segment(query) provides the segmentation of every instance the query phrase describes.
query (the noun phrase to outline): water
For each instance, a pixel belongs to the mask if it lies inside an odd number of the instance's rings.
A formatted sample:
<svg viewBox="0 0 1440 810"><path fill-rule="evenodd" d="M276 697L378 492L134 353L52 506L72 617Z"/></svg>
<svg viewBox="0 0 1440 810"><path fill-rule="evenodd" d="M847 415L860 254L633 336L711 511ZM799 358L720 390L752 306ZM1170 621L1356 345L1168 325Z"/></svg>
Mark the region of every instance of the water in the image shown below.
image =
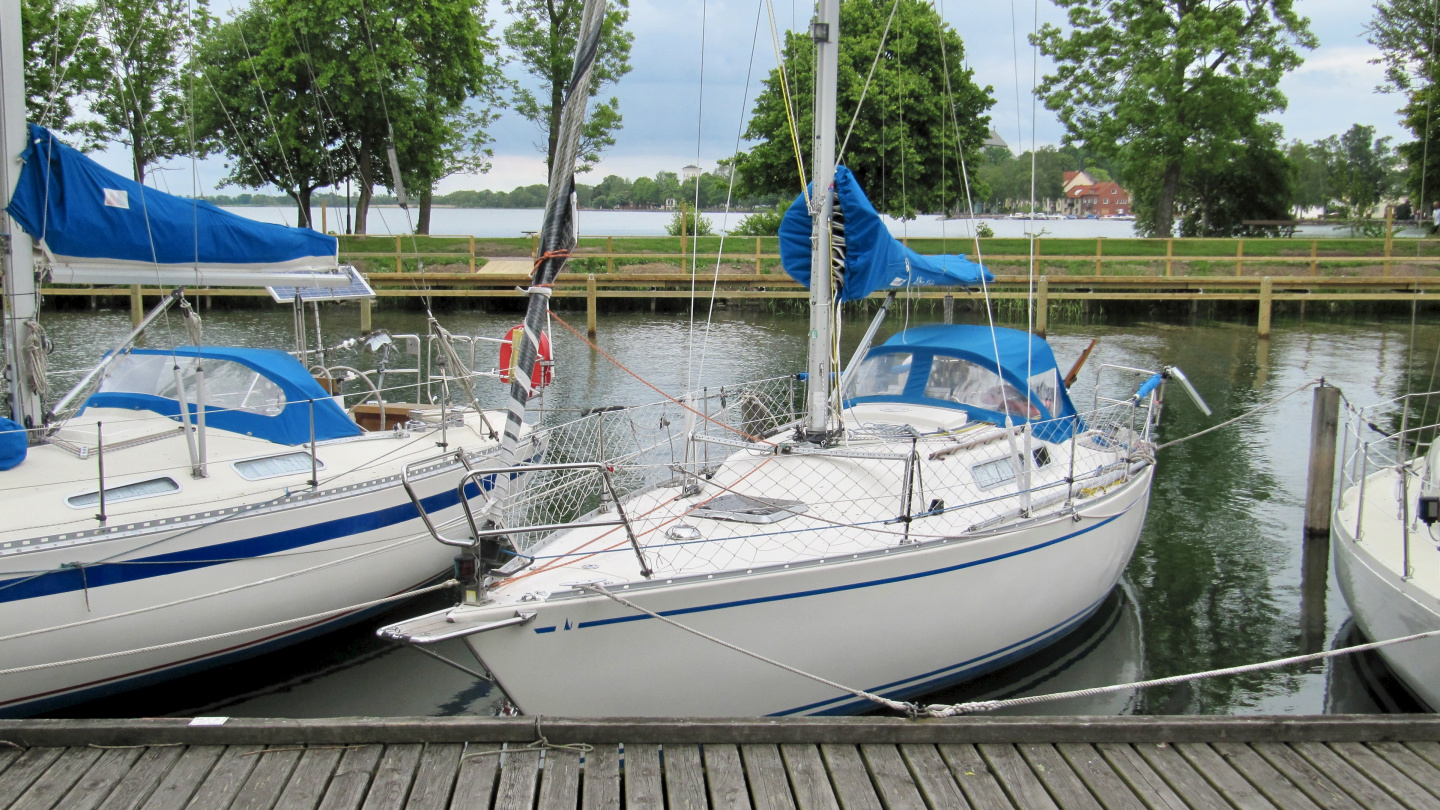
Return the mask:
<svg viewBox="0 0 1440 810"><path fill-rule="evenodd" d="M471 235L479 237L520 237L539 229L543 214L540 209L474 209L437 207L432 210L431 234L439 235ZM1020 238L1035 234L1043 238L1136 238L1132 220L1038 220L1034 222L1005 218L978 219L990 227L996 237ZM578 222L581 236L663 236L674 215L670 212L580 210ZM967 238L974 234L969 220L942 220L932 215L925 215L907 222L884 216L889 231L897 237L936 238ZM367 231L373 235L409 234L413 229L415 211L409 214L396 207L373 207L367 218ZM228 207L225 209L254 220L294 226L297 218L294 207L256 207ZM1350 230L1318 225L1299 226L1296 239L1349 238ZM740 213L702 212L717 233L734 228L747 214ZM326 226L333 232L343 228L345 210L330 208ZM1396 238L1422 235L1414 229L1396 232ZM321 223L321 210L317 207L312 210L313 222Z"/></svg>
<svg viewBox="0 0 1440 810"><path fill-rule="evenodd" d="M1040 656L936 699L1040 693L1238 665L1349 643L1348 611L1331 575L1306 582L1302 523L1311 399L1304 391L1240 424L1161 451L1149 517L1122 589L1084 628ZM1094 336L1100 341L1073 393L1080 408L1088 405L1096 372L1105 363L1154 368L1171 363L1183 368L1216 412L1207 419L1175 389L1162 425L1164 439L1185 436L1255 407L1321 376L1341 387L1349 401L1363 404L1403 394L1411 325L1405 320L1278 325L1272 340L1258 341L1253 324L1058 326L1050 342L1066 368ZM306 645L158 687L72 708L67 716L146 716L205 713L238 716L441 715L494 712L498 699L486 684L411 650L390 646L372 637L375 626L449 604L444 594ZM802 369L806 323L798 316L719 310L706 342L679 316L640 314L601 315L598 344L620 362L668 391L677 391L690 373L713 385ZM1369 658L1209 681L1042 707L1040 713L1312 713L1413 708ZM654 401L655 393L556 326L557 382L549 396L553 406L573 408ZM75 371L129 330L125 311L53 313L45 322L57 345L51 368ZM208 312L206 340L289 349L289 311L268 308ZM448 329L498 337L518 316L459 312L442 316ZM1440 338L1440 325L1419 326L1412 364L1424 385ZM324 310L327 343L358 332L358 309L336 305ZM417 313L378 309L375 323L397 332L424 332ZM938 317L900 309L881 335ZM155 346L183 338L173 318L151 333ZM498 384L481 386L482 403L499 405L504 395ZM463 645L455 641L439 651L473 666ZM956 320L976 322L984 313L960 312ZM858 337L861 323L846 325L849 341Z"/></svg>

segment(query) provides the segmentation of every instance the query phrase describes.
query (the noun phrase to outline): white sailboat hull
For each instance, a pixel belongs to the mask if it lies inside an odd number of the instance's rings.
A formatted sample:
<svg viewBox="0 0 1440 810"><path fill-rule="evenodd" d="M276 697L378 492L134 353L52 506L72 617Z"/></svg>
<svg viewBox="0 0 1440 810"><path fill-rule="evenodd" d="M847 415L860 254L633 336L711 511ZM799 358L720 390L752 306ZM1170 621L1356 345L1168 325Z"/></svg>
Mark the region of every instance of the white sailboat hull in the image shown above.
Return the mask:
<svg viewBox="0 0 1440 810"><path fill-rule="evenodd" d="M919 695L995 668L1058 639L1092 613L1119 580L1136 544L1146 513L1153 467L1148 467L1078 512L1007 527L994 535L924 542L807 563L614 587L615 594L710 635L835 682L895 697ZM466 641L522 711L532 715L595 716L724 716L845 714L875 708L872 703L705 640L593 593L538 601L521 606L537 613L527 624L468 635Z"/></svg>
<svg viewBox="0 0 1440 810"><path fill-rule="evenodd" d="M1372 547L1376 542L1385 541L1397 548L1401 542L1398 522L1395 518L1393 497L1389 498L1391 507L1389 514L1380 513L1383 506L1370 502L1367 494L1367 509L1377 513L1364 515L1367 542L1357 543L1354 536L1355 512L1354 507L1338 509L1333 535L1336 541L1333 553L1339 585L1357 623L1368 640L1382 640L1440 629L1440 600L1423 586L1434 579L1434 572L1428 571L1418 578L1401 579L1397 567L1380 558ZM1377 651L1387 664L1431 710L1440 710L1440 638L1430 638L1381 648ZM1430 546L1424 560L1412 559L1412 567L1432 565L1436 554L1427 539L1412 538L1412 551L1420 552L1423 546ZM1390 524L1393 533L1387 537L1378 537L1371 532L1381 527L1372 524L1382 520ZM1387 485L1372 480L1369 485L1377 489ZM1356 494L1352 491L1348 496L1353 503Z"/></svg>

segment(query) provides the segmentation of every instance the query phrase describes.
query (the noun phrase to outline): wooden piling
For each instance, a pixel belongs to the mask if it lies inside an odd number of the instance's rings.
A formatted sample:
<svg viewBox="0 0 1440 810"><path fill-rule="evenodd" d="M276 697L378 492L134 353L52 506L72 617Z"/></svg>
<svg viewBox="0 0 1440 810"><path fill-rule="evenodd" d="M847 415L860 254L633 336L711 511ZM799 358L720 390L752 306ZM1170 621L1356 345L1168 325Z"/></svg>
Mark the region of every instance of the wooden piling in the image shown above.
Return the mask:
<svg viewBox="0 0 1440 810"><path fill-rule="evenodd" d="M395 272L399 273L403 272L402 255L402 237L397 235L395 238Z"/></svg>
<svg viewBox="0 0 1440 810"><path fill-rule="evenodd" d="M472 273L476 272L475 238L472 234L469 238L468 248L469 258L469 271Z"/></svg>
<svg viewBox="0 0 1440 810"><path fill-rule="evenodd" d="M1383 267L1383 275L1387 277L1391 275L1391 260L1393 253L1393 221L1394 211L1393 206L1387 205L1385 209L1385 229L1384 252L1385 261Z"/></svg>
<svg viewBox="0 0 1440 810"><path fill-rule="evenodd" d="M1270 276L1264 276L1261 281L1259 297L1258 330L1259 338L1268 339L1271 331L1272 297L1272 280Z"/></svg>
<svg viewBox="0 0 1440 810"><path fill-rule="evenodd" d="M1239 277L1243 275L1243 239L1238 239L1236 246L1236 255L1235 276Z"/></svg>
<svg viewBox="0 0 1440 810"><path fill-rule="evenodd" d="M954 298L953 294L948 292L944 295L943 302L943 315L945 324L953 324L954 320Z"/></svg>
<svg viewBox="0 0 1440 810"><path fill-rule="evenodd" d="M593 340L597 335L597 288L595 274L587 274L587 288L586 299L587 303L586 318L588 336Z"/></svg>
<svg viewBox="0 0 1440 810"><path fill-rule="evenodd" d="M369 333L372 329L372 299L363 297L360 301L360 329L362 333Z"/></svg>
<svg viewBox="0 0 1440 810"><path fill-rule="evenodd" d="M607 273L611 274L615 273L613 238L612 236L606 236L607 266Z"/></svg>
<svg viewBox="0 0 1440 810"><path fill-rule="evenodd" d="M1042 338L1046 336L1048 324L1048 278L1042 275L1038 280L1036 301L1035 320L1035 332Z"/></svg>
<svg viewBox="0 0 1440 810"><path fill-rule="evenodd" d="M1166 253L1165 276L1170 278L1173 274L1173 252L1174 242L1173 238L1166 238Z"/></svg>
<svg viewBox="0 0 1440 810"><path fill-rule="evenodd" d="M1322 382L1313 395L1311 442L1304 526L1306 534L1328 535L1330 531L1336 450L1340 389Z"/></svg>
<svg viewBox="0 0 1440 810"><path fill-rule="evenodd" d="M138 327L144 316L142 289L140 285L131 285L129 289L130 291L130 308L132 325Z"/></svg>
<svg viewBox="0 0 1440 810"><path fill-rule="evenodd" d="M1095 254L1096 258L1095 265L1095 275L1098 276L1102 275L1103 236L1096 239L1096 250Z"/></svg>

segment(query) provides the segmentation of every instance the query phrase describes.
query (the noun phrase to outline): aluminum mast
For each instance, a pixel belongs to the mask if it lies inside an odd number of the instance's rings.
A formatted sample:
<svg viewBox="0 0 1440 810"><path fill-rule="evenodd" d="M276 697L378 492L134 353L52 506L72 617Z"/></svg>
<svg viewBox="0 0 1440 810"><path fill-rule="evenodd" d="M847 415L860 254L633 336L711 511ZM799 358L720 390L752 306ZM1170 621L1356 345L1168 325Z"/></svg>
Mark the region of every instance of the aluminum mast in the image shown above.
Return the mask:
<svg viewBox="0 0 1440 810"><path fill-rule="evenodd" d="M22 352L27 336L26 322L34 318L39 305L34 269L32 239L6 214L0 211L0 270L4 275L4 324L5 376L11 399L11 418L29 429L41 425L42 407L39 395L31 384ZM21 28L21 0L0 0L0 204L8 205L18 181L21 166L19 156L26 146L26 109L23 66L24 50Z"/></svg>
<svg viewBox="0 0 1440 810"><path fill-rule="evenodd" d="M818 442L828 436L833 343L832 280L832 235L831 224L834 202L833 184L835 161L837 79L840 0L819 0L817 18L812 22L811 31L816 50L816 84L814 104L813 183L810 205L813 224L810 284L810 324L807 368L809 381L804 432L807 439Z"/></svg>

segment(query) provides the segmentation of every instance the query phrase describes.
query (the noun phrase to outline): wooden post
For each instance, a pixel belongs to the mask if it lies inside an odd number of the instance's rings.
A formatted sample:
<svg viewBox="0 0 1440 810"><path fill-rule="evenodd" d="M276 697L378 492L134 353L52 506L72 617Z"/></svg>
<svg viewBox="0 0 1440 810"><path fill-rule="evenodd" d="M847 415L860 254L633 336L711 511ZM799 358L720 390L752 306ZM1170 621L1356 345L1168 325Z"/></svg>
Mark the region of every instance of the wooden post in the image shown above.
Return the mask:
<svg viewBox="0 0 1440 810"><path fill-rule="evenodd" d="M1235 275L1238 277L1243 274L1243 239L1237 239L1237 249L1236 258L1237 258Z"/></svg>
<svg viewBox="0 0 1440 810"><path fill-rule="evenodd" d="M531 234L532 242L531 258L534 259L538 258L538 232Z"/></svg>
<svg viewBox="0 0 1440 810"><path fill-rule="evenodd" d="M1318 240L1312 240L1311 245L1311 253L1310 274L1314 276L1318 275Z"/></svg>
<svg viewBox="0 0 1440 810"><path fill-rule="evenodd" d="M686 234L687 230L686 225L686 207L682 204L680 208L681 217L680 218L680 232L679 236L680 244L680 253L682 260L686 252Z"/></svg>
<svg viewBox="0 0 1440 810"><path fill-rule="evenodd" d="M1261 281L1259 297L1258 332L1258 336L1263 339L1269 339L1271 330L1272 290L1272 278L1266 275Z"/></svg>
<svg viewBox="0 0 1440 810"><path fill-rule="evenodd" d="M754 274L758 276L762 274L762 270L761 249L762 241L761 237L757 236L755 244Z"/></svg>
<svg viewBox="0 0 1440 810"><path fill-rule="evenodd" d="M1167 248L1165 268L1165 276L1170 278L1173 274L1173 238L1167 238Z"/></svg>
<svg viewBox="0 0 1440 810"><path fill-rule="evenodd" d="M613 236L606 236L606 243L607 263L607 273L613 274L615 271L613 241Z"/></svg>
<svg viewBox="0 0 1440 810"><path fill-rule="evenodd" d="M1099 276L1103 274L1102 267L1103 243L1103 237L1097 237L1096 242L1096 250L1095 275Z"/></svg>
<svg viewBox="0 0 1440 810"><path fill-rule="evenodd" d="M593 339L597 334L596 322L597 316L597 285L594 273L587 275L587 307L586 316L588 336Z"/></svg>
<svg viewBox="0 0 1440 810"><path fill-rule="evenodd" d="M475 242L475 238L472 234L469 238L469 272L473 274L476 270Z"/></svg>
<svg viewBox="0 0 1440 810"><path fill-rule="evenodd" d="M1037 237L1032 240L1032 254L1031 258L1032 272L1036 275L1041 275L1040 254L1040 238Z"/></svg>
<svg viewBox="0 0 1440 810"><path fill-rule="evenodd" d="M944 318L943 322L946 324L952 324L954 321L954 294L946 292L943 298L943 314Z"/></svg>
<svg viewBox="0 0 1440 810"><path fill-rule="evenodd" d="M322 217L322 224L321 233L328 233L327 205L322 201L321 211Z"/></svg>
<svg viewBox="0 0 1440 810"><path fill-rule="evenodd" d="M397 235L395 238L395 272L399 273L403 272L402 257L401 258L402 242L402 237Z"/></svg>
<svg viewBox="0 0 1440 810"><path fill-rule="evenodd" d="M1035 331L1037 335L1043 338L1047 335L1048 321L1048 277L1042 275L1038 280L1036 306Z"/></svg>
<svg viewBox="0 0 1440 810"><path fill-rule="evenodd" d="M1393 206L1387 205L1385 209L1385 234L1384 251L1385 261L1383 267L1383 275L1387 277L1391 275L1391 259L1393 252L1393 219L1394 213Z"/></svg>
<svg viewBox="0 0 1440 810"><path fill-rule="evenodd" d="M1328 535L1330 531L1340 389L1323 383L1315 389L1312 410L1311 444L1304 527L1307 534Z"/></svg>
<svg viewBox="0 0 1440 810"><path fill-rule="evenodd" d="M360 301L360 329L362 333L369 333L372 329L372 299L363 297Z"/></svg>
<svg viewBox="0 0 1440 810"><path fill-rule="evenodd" d="M144 317L143 302L140 285L130 285L130 306L132 325L138 327Z"/></svg>

